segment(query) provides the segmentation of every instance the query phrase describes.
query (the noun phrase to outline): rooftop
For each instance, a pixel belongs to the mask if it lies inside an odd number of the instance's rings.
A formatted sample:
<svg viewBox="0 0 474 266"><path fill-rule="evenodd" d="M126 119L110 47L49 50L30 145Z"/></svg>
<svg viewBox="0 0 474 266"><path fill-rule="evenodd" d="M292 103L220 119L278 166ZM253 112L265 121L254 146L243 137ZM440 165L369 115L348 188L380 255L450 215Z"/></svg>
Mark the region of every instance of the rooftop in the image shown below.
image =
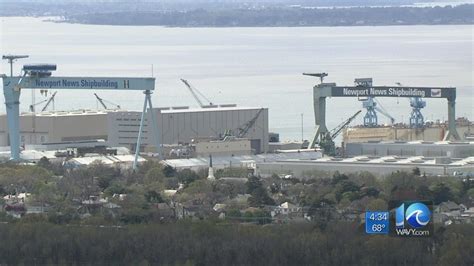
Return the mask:
<svg viewBox="0 0 474 266"><path fill-rule="evenodd" d="M469 157L461 159L450 159L449 162L440 162L435 158L431 157L415 156L410 157L392 156L384 156L380 157L374 156L358 156L354 157L348 158L343 158L325 157L314 160L298 159L300 160L284 160L287 162L313 163L336 164L340 163L353 164L384 164L415 165L436 165L467 166L474 166L474 157Z"/></svg>
<svg viewBox="0 0 474 266"><path fill-rule="evenodd" d="M366 142L350 143L352 145L371 145L369 144L377 145L381 144L388 145L433 145L437 146L442 145L474 145L474 142L464 141L435 141L437 142L429 141L418 140L416 141L370 141Z"/></svg>
<svg viewBox="0 0 474 266"><path fill-rule="evenodd" d="M257 163L270 162L274 162L284 160L313 160L321 157L321 151L315 150L311 152L297 152L297 151L290 153L274 153L254 155L230 156L213 156L212 158L214 167L222 167L233 166L237 167L246 166ZM163 163L171 166L177 168L203 168L208 167L209 163L209 159L206 155L206 157L202 157L185 159L176 159L164 160Z"/></svg>
<svg viewBox="0 0 474 266"><path fill-rule="evenodd" d="M224 111L228 111L249 110L258 110L263 108L261 107L245 107L229 106L231 107L223 106L217 106L219 107L205 108L195 108L183 107L179 107L179 109L173 109L173 107L166 109L168 108L159 108L161 111L161 113L177 113L198 112L209 112Z"/></svg>

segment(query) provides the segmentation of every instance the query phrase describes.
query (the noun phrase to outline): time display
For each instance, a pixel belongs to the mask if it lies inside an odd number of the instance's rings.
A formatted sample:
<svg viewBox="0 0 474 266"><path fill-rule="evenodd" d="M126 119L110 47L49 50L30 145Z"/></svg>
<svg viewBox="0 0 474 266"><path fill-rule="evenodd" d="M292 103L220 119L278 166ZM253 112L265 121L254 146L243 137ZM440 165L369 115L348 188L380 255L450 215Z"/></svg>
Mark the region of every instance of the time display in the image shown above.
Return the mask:
<svg viewBox="0 0 474 266"><path fill-rule="evenodd" d="M388 234L389 230L389 212L383 211L367 211L365 214L366 233L369 234Z"/></svg>

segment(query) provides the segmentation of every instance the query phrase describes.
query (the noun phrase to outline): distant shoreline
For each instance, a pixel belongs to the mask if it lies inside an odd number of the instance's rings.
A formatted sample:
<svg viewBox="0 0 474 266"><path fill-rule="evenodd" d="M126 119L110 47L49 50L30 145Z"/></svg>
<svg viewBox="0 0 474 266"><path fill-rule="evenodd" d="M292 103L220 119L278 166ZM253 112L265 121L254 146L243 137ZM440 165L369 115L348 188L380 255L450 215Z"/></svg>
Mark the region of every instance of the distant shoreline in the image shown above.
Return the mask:
<svg viewBox="0 0 474 266"><path fill-rule="evenodd" d="M464 5L440 7L364 7L321 9L310 9L294 7L286 7L254 9L197 9L181 11L171 10L166 11L160 10L141 11L115 10L104 11L95 9L82 12L65 12L61 14L39 14L16 14L16 16L37 17L56 17L52 22L90 25L144 26L160 26L174 28L226 28L249 27L308 27L391 26L426 25L474 25L474 4L464 4ZM7 14L0 12L0 16L10 16Z"/></svg>
<svg viewBox="0 0 474 266"><path fill-rule="evenodd" d="M104 25L135 25L140 26L155 25L159 26L192 28L198 27L290 27L371 26L408 25L467 25L474 24L474 5L461 5L454 7L417 8L409 7L358 8L342 9L312 9L290 8L269 8L257 10L245 9L203 10L194 10L183 12L179 11L159 12L155 11L145 12L128 11L105 13L92 13L68 16L64 16L64 21L74 23Z"/></svg>
<svg viewBox="0 0 474 266"><path fill-rule="evenodd" d="M59 17L43 16L0 16L0 18L35 18L39 19L43 22L46 22L62 24L80 25L101 26L134 27L151 27L174 28L190 29L195 28L205 28L214 29L223 28L221 29L230 28L326 28L353 27L381 27L420 26L463 26L474 25L474 23L454 24L398 24L376 25L335 25L329 26L321 25L313 26L309 25L303 26L295 25L297 26L177 26L155 25L150 24L148 25L141 25L119 24L93 24L89 23L73 22L65 20L57 19Z"/></svg>

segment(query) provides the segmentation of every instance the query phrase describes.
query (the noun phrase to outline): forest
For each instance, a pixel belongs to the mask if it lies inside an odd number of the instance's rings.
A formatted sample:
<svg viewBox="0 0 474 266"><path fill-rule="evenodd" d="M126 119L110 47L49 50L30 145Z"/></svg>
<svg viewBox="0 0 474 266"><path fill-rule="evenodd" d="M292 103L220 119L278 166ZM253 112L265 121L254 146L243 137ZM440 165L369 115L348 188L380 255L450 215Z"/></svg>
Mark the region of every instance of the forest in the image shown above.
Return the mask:
<svg viewBox="0 0 474 266"><path fill-rule="evenodd" d="M267 226L239 225L210 221L202 222L184 222L169 224L130 225L124 227L68 226L28 221L23 221L12 224L0 224L0 264L5 265L25 264L30 265L166 265L460 265L472 265L474 261L474 227L470 225L455 225L446 229L440 228L432 238L401 238L386 236L366 236L361 229L353 224L341 222L298 225L271 225Z"/></svg>

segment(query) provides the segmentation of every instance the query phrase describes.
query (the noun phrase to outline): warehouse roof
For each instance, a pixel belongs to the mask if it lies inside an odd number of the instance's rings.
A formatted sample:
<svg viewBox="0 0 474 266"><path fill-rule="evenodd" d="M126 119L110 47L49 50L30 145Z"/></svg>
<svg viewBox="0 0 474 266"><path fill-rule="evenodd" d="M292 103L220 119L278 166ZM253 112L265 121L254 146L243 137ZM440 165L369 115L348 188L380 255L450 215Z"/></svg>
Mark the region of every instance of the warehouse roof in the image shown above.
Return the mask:
<svg viewBox="0 0 474 266"><path fill-rule="evenodd" d="M213 156L212 158L214 167L219 168L232 166L239 167L254 167L254 163L273 162L284 160L313 160L321 157L322 155L318 149L311 152L300 152L296 151L291 153L276 153L253 155L231 156ZM172 159L163 161L164 164L180 169L190 168L195 169L208 167L209 163L209 157L197 157L199 158L179 159Z"/></svg>
<svg viewBox="0 0 474 266"><path fill-rule="evenodd" d="M279 162L285 161L288 162L293 162L295 161L303 163L313 163L336 164L340 163L353 164L397 164L404 165L402 164L421 165L455 165L459 166L468 165L474 165L474 157L470 157L462 159L449 159L445 161L439 159L448 159L446 158L438 158L418 156L407 157L395 156L385 156L381 157L373 156L355 156L357 157L345 158L340 158L326 157L314 160L306 160L302 159L298 160L279 160Z"/></svg>
<svg viewBox="0 0 474 266"><path fill-rule="evenodd" d="M134 155L121 155L109 156L101 155L103 156L99 156L83 157L73 158L67 162L77 165L89 165L95 162L99 162L108 165L126 163L133 163L134 161ZM141 163L146 161L143 157L139 157L137 162Z"/></svg>
<svg viewBox="0 0 474 266"><path fill-rule="evenodd" d="M236 107L238 106L227 107L217 106L219 107L205 108L195 108L181 107L178 109L173 109L173 106L169 109L164 108L160 108L162 113L166 114L167 113L177 113L198 112L205 112L226 111L230 111L251 110L258 110L264 108L262 107Z"/></svg>
<svg viewBox="0 0 474 266"><path fill-rule="evenodd" d="M433 145L437 146L440 145L474 145L474 142L464 141L435 141L437 142L429 141L418 140L416 141L377 141L359 142L349 143L347 144L354 145L405 145L428 145L426 146Z"/></svg>

